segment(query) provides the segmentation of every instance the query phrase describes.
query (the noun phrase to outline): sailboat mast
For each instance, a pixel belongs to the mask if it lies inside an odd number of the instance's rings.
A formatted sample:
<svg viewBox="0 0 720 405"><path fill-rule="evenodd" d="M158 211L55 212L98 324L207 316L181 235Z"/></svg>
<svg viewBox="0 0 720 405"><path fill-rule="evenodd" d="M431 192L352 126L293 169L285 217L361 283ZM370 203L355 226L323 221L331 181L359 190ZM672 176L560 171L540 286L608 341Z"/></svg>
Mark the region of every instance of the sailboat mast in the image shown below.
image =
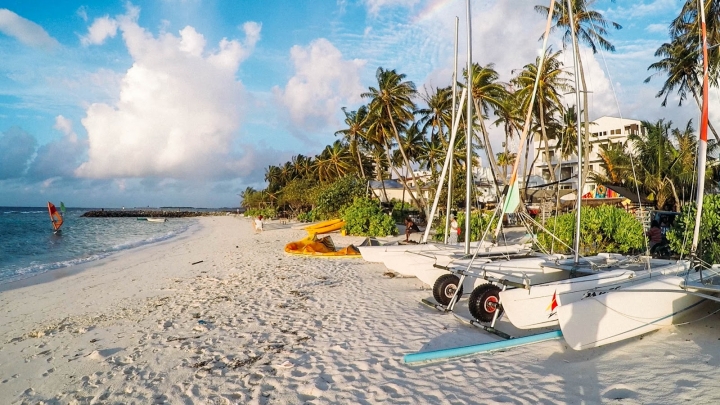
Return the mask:
<svg viewBox="0 0 720 405"><path fill-rule="evenodd" d="M467 114L466 118L467 122L466 139L466 203L465 226L465 254L470 255L470 235L471 195L471 186L473 185L472 166L472 125L473 119L472 108L473 104L472 91L472 80L473 76L472 65L472 40L471 17L471 11L470 0L467 0L467 86L468 92L467 97Z"/></svg>
<svg viewBox="0 0 720 405"><path fill-rule="evenodd" d="M450 227L450 217L452 205L453 175L453 169L454 143L448 144L448 149L447 153L452 155L448 175L448 184L447 193L445 231L444 242L446 244L448 243ZM451 123L454 124L456 115L456 111L459 107L456 105L457 93L458 45L458 39L459 17L456 16L455 25L454 59L454 68L452 78L452 100Z"/></svg>
<svg viewBox="0 0 720 405"><path fill-rule="evenodd" d="M572 0L567 0L568 13L571 31L574 60L575 90L577 115L576 123L577 139L577 187L576 210L575 232L574 241L574 263L579 264L580 240L581 205L582 199L582 191L581 187L582 171L582 137L580 121L579 117L581 112L579 72L579 56L577 52L577 38L575 28L573 12L573 4Z"/></svg>
<svg viewBox="0 0 720 405"><path fill-rule="evenodd" d="M698 0L699 7L703 61L703 91L702 95L703 99L700 126L697 163L698 167L697 211L691 249L691 258L696 255L699 239L702 209L703 208L704 190L706 167L707 140L709 104L709 81L708 58L708 52L706 26L704 0Z"/></svg>

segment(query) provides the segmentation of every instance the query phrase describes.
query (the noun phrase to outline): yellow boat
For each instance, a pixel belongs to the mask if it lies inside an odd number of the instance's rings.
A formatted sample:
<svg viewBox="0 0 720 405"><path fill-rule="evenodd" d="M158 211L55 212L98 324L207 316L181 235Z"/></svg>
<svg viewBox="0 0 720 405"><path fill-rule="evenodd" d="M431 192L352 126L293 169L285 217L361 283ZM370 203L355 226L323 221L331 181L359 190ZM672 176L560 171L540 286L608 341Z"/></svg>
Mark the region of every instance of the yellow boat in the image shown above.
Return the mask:
<svg viewBox="0 0 720 405"><path fill-rule="evenodd" d="M288 243L285 247L285 252L290 254L315 257L334 258L357 258L362 257L358 249L354 246L350 245L342 249L336 250L333 241L329 236L319 239L313 235L301 240Z"/></svg>
<svg viewBox="0 0 720 405"><path fill-rule="evenodd" d="M319 228L323 228L327 226L333 225L337 223L342 222L342 219L332 219L330 220L322 221L318 223L312 224L305 227L302 229L309 230Z"/></svg>
<svg viewBox="0 0 720 405"><path fill-rule="evenodd" d="M332 232L340 229L345 226L346 222L341 220L340 221L323 227L319 227L308 229L306 229L309 235L316 234L323 234Z"/></svg>

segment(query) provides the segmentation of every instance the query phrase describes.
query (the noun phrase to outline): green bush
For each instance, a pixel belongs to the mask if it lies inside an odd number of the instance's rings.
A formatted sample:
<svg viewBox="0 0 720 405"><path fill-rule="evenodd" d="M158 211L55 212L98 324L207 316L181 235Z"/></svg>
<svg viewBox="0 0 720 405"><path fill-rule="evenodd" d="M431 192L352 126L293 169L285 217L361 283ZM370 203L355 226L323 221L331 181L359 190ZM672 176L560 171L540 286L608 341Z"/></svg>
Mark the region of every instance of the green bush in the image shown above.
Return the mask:
<svg viewBox="0 0 720 405"><path fill-rule="evenodd" d="M409 202L407 200L403 205L403 202L395 198L389 201L393 204L392 213L392 218L396 223L403 222L409 215L414 214L420 214L420 210Z"/></svg>
<svg viewBox="0 0 720 405"><path fill-rule="evenodd" d="M273 207L268 207L264 208L255 208L246 210L244 215L247 217L256 217L261 215L265 218L273 218L277 216L277 210Z"/></svg>
<svg viewBox="0 0 720 405"><path fill-rule="evenodd" d="M697 256L709 263L720 263L720 244L716 241L720 240L720 195L705 195L703 201L703 206ZM677 216L671 229L667 232L666 236L670 244L670 248L677 253L689 254L692 242L692 234L694 230L697 209L695 204L687 204L682 208L681 215Z"/></svg>
<svg viewBox="0 0 720 405"><path fill-rule="evenodd" d="M381 208L377 202L366 197L359 197L354 200L352 204L342 210L341 217L346 223L343 229L350 235L365 236L369 236L374 237L379 236L398 235L398 230L392 218L382 212Z"/></svg>
<svg viewBox="0 0 720 405"><path fill-rule="evenodd" d="M323 187L317 192L315 210L318 216L322 219L337 217L338 213L345 207L351 204L356 197L363 197L366 193L366 182L353 175L347 175L328 185Z"/></svg>
<svg viewBox="0 0 720 405"><path fill-rule="evenodd" d="M641 251L645 245L645 236L642 224L631 214L623 209L609 206L582 208L581 213L580 246L580 255L592 255L602 252L627 254ZM575 229L575 211L548 219L545 225L546 232L541 230L538 234L538 245L549 251L554 245L554 252L560 252L569 253L573 244ZM570 248L563 246L552 238L547 232L551 232Z"/></svg>
<svg viewBox="0 0 720 405"><path fill-rule="evenodd" d="M300 213L297 217L298 222L313 222L321 220L318 214L317 211L313 210L304 213Z"/></svg>
<svg viewBox="0 0 720 405"><path fill-rule="evenodd" d="M471 227L470 240L473 241L480 240L490 222L492 215L485 212L476 211L471 213L470 222L470 229ZM440 216L435 224L435 234L432 238L437 241L444 241L445 221L446 221L445 216ZM465 213L460 211L456 217L458 224L462 234L458 235L458 240L461 241L465 239ZM499 221L495 218L490 228L487 239L493 238L492 237Z"/></svg>

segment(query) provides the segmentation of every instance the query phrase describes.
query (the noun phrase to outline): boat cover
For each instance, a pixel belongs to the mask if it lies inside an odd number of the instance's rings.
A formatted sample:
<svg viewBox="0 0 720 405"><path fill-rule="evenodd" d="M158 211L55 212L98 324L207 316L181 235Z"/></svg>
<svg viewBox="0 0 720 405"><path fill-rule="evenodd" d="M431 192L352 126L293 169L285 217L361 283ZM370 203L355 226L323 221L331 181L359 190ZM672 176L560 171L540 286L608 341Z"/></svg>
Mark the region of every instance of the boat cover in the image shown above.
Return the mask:
<svg viewBox="0 0 720 405"><path fill-rule="evenodd" d="M332 257L336 258L361 257L359 250L354 245L350 245L344 248L337 250L330 236L319 239L314 235L311 235L299 241L291 242L285 246L285 252L290 254L317 257Z"/></svg>

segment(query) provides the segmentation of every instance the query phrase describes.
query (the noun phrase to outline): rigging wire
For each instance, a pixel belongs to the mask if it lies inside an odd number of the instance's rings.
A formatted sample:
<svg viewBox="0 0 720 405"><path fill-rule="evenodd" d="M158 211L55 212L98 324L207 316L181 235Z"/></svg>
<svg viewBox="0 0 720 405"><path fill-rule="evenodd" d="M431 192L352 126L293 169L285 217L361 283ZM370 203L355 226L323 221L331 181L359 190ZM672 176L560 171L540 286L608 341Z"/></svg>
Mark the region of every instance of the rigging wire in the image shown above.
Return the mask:
<svg viewBox="0 0 720 405"><path fill-rule="evenodd" d="M602 48L600 48L600 54L602 58L605 69L609 79L609 82L620 119L621 125L623 121L623 117L619 102L615 89L609 67ZM633 156L635 153L629 153L633 177L633 182L635 186L636 195L637 195L640 213L642 216L644 211L638 183L637 179L638 179ZM597 34L596 25L596 21L590 16L590 20L593 31ZM644 237L646 252L649 256L650 250L648 238ZM650 261L647 261L647 269L652 272ZM588 13L584 3L582 2L586 15L593 15Z"/></svg>

